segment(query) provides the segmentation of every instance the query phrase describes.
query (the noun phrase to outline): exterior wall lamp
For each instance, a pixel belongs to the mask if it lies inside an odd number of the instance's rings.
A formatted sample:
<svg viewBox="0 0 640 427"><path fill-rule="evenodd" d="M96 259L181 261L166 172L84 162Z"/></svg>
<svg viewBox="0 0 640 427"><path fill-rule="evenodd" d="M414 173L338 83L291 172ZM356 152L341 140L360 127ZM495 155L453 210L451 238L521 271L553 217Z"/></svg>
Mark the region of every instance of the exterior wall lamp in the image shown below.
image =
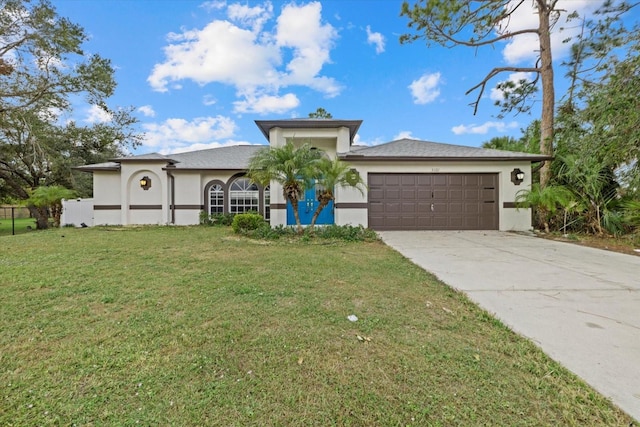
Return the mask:
<svg viewBox="0 0 640 427"><path fill-rule="evenodd" d="M141 188L146 191L147 190L151 187L151 179L147 176L142 177L139 182Z"/></svg>
<svg viewBox="0 0 640 427"><path fill-rule="evenodd" d="M519 185L524 181L525 173L521 170L519 168L515 168L511 173L511 180L514 184L515 185Z"/></svg>

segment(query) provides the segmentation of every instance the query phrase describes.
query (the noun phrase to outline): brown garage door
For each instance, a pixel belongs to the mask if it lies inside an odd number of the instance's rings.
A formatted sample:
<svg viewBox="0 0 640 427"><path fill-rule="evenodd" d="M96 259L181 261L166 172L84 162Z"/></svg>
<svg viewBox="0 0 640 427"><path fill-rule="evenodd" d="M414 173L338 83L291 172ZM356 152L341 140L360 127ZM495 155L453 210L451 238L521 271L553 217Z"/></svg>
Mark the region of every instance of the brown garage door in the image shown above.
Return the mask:
<svg viewBox="0 0 640 427"><path fill-rule="evenodd" d="M378 230L481 230L498 229L498 174L370 174L368 176L369 195L368 210L369 227Z"/></svg>

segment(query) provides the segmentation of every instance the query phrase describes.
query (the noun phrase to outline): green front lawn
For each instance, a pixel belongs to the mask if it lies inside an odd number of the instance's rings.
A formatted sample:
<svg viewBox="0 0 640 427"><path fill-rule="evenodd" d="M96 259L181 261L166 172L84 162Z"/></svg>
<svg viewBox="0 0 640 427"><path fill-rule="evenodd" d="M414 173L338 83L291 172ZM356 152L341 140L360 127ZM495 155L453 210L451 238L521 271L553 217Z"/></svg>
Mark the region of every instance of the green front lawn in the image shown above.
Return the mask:
<svg viewBox="0 0 640 427"><path fill-rule="evenodd" d="M259 242L236 237L226 228L184 227L59 229L17 236L0 258L0 425L218 425L222 426L433 425L628 425L632 420L566 370L467 300L380 242L352 243L323 241ZM355 323L347 319L351 314L359 317Z"/></svg>

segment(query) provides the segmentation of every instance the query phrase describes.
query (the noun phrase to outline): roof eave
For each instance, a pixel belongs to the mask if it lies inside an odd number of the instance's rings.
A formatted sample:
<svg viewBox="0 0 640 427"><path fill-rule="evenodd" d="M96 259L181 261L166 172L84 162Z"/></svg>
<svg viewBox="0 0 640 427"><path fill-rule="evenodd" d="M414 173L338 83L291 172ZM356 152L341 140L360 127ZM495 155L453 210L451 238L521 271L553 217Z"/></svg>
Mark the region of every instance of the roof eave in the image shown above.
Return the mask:
<svg viewBox="0 0 640 427"><path fill-rule="evenodd" d="M271 129L279 127L285 129L295 129L318 128L323 129L345 127L349 128L350 136L350 144L352 144L362 122L362 120L312 119L287 119L283 120L256 120L255 122L267 140L269 142L269 134Z"/></svg>
<svg viewBox="0 0 640 427"><path fill-rule="evenodd" d="M480 156L476 157L432 157L410 156L373 156L351 155L341 155L340 158L347 161L524 161L537 162L550 160L554 157L547 156L525 157L518 156L500 157L484 157Z"/></svg>
<svg viewBox="0 0 640 427"><path fill-rule="evenodd" d="M119 166L115 167L92 167L89 165L86 165L82 166L77 166L70 168L84 172L109 171L120 171L120 167Z"/></svg>

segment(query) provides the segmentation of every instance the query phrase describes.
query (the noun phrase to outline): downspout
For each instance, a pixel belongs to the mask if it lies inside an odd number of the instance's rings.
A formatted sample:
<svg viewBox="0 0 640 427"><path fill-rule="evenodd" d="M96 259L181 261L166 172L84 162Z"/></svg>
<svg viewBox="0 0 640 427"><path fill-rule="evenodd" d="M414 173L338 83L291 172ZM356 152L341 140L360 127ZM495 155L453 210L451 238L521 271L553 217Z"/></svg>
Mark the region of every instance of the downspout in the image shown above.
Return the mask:
<svg viewBox="0 0 640 427"><path fill-rule="evenodd" d="M171 219L170 223L175 225L175 178L172 174L171 172L167 171L167 176L169 177L170 183L170 203Z"/></svg>

